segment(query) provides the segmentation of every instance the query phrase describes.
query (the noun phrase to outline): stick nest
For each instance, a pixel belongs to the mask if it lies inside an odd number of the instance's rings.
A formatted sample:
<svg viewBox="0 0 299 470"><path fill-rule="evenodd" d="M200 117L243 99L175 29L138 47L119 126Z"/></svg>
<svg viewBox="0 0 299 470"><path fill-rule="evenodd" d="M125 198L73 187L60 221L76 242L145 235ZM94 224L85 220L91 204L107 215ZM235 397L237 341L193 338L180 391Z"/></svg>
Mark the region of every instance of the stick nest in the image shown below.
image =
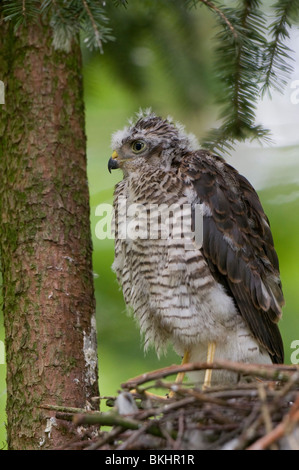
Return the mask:
<svg viewBox="0 0 299 470"><path fill-rule="evenodd" d="M59 425L59 420L71 421L74 429L74 440L68 444L67 449L110 450L243 450L247 449L258 450L266 449L273 450L299 449L299 368L295 366L279 365L263 365L245 364L222 361L213 364L201 363L192 363L179 366L172 366L147 373L132 379L121 385L121 390L116 397L102 397L112 409L107 412L92 411L48 405L42 407L54 412ZM189 383L178 384L170 381L176 373L210 368L235 371L243 379L236 384L217 386L204 390ZM148 395L158 389L162 397Z"/></svg>

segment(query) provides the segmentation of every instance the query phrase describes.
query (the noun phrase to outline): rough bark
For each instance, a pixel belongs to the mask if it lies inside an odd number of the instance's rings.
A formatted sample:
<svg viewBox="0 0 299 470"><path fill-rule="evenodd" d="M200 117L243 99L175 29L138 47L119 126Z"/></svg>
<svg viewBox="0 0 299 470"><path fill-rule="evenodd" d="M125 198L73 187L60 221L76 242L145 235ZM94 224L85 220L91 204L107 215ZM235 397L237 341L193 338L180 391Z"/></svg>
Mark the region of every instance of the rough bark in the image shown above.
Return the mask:
<svg viewBox="0 0 299 470"><path fill-rule="evenodd" d="M91 255L92 251L89 217L89 197L87 181L81 66L81 54L79 44L74 43L69 53L53 50L51 28L40 22L22 27L15 33L10 25L0 25L0 78L5 84L5 105L0 105L0 241L3 282L4 320L6 336L7 384L7 419L8 445L10 449L24 449L53 448L66 443L73 433L68 424L49 419L52 414L39 406L46 403L86 408L92 396L98 396L96 340L94 313L94 299Z"/></svg>

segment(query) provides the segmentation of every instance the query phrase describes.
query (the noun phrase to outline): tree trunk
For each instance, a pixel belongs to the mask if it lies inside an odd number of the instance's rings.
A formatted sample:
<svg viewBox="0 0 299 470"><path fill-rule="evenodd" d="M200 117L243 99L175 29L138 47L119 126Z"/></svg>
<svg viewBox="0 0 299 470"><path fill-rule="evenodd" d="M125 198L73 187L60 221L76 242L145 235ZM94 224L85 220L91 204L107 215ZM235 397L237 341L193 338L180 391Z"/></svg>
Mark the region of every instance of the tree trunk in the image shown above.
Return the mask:
<svg viewBox="0 0 299 470"><path fill-rule="evenodd" d="M0 123L0 241L3 282L4 320L6 336L7 384L7 425L9 449L46 449L64 445L73 435L72 427L65 422L50 420L51 413L42 408L43 404L85 407L90 405L90 398L99 395L97 381L97 353L92 266L92 252L89 215L89 198L86 169L86 147L80 45L74 43L69 53L54 50L52 46L51 27L40 22L20 27L15 34L10 24L0 25L0 79L5 83L5 105L0 105L1 118Z"/></svg>

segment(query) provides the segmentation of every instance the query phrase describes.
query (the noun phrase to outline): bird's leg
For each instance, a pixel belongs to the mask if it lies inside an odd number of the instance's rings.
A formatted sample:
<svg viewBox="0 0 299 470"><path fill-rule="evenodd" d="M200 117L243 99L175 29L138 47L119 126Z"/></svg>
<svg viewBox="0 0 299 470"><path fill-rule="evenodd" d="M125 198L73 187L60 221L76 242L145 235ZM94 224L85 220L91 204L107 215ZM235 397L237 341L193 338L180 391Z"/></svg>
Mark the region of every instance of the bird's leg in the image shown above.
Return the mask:
<svg viewBox="0 0 299 470"><path fill-rule="evenodd" d="M185 372L181 372L179 373L178 373L176 378L175 383L179 383L178 384L182 383L185 375ZM189 362L190 355L189 351L185 351L182 361L181 365L183 365Z"/></svg>
<svg viewBox="0 0 299 470"><path fill-rule="evenodd" d="M212 363L214 359L216 345L215 342L209 342L208 345L207 359L207 363ZM207 369L205 373L203 388L204 389L209 388L211 385L212 369Z"/></svg>
<svg viewBox="0 0 299 470"><path fill-rule="evenodd" d="M175 384L180 384L183 382L185 374L185 372L181 372L179 373L178 373L176 378L175 380ZM185 351L181 364L182 365L183 365L189 362L190 355L189 351ZM173 397L175 392L174 391L170 391L169 396L170 398Z"/></svg>

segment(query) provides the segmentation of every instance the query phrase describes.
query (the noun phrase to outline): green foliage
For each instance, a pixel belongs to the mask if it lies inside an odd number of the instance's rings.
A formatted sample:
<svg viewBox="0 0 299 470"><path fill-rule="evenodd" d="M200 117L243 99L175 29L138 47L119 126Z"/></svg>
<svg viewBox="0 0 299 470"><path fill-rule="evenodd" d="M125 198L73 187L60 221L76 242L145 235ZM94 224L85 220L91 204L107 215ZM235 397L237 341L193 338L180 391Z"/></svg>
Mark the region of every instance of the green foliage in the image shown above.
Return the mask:
<svg viewBox="0 0 299 470"><path fill-rule="evenodd" d="M34 0L25 0L21 2L18 0L3 0L3 14L5 20L14 21L15 31L21 24L26 23L30 20L36 20L39 15L50 18L50 24L53 29L53 44L56 49L69 51L72 40L77 37L80 30L84 33L86 46L90 49L97 49L103 52L103 43L114 38L111 34L111 29L108 25L108 19L105 12L105 2L92 0L44 0L41 2Z"/></svg>
<svg viewBox="0 0 299 470"><path fill-rule="evenodd" d="M114 0L114 5L117 6L121 5L126 6L128 2L128 0Z"/></svg>
<svg viewBox="0 0 299 470"><path fill-rule="evenodd" d="M262 1L258 0L241 0L233 7L217 6L210 1L198 0L207 5L216 16L219 29L216 35L216 54L215 73L222 85L216 98L221 107L220 119L222 124L217 128L211 131L204 142L204 146L213 150L224 151L231 149L235 141L243 141L247 139L269 139L268 130L255 123L255 111L261 93L273 87L282 91L286 76L290 76L292 68L288 61L291 51L284 42L289 36L288 30L291 26L291 18L298 18L299 0L286 0L278 2L274 5L275 20L268 29L267 24L269 20Z"/></svg>
<svg viewBox="0 0 299 470"><path fill-rule="evenodd" d="M178 106L182 106L189 112L196 112L206 104L207 90L211 91L211 79L206 66L207 33L209 33L206 16L185 8L184 4L180 0L168 1L148 1L130 0L126 8L115 8L112 3L107 3L107 14L116 37L115 42L109 42L105 48L105 53L101 60L103 67L109 67L114 73L116 77L120 77L125 86L143 102L147 87L154 89L152 101L148 101L147 106L155 106L158 100L154 97L161 94L161 88L171 89L175 95ZM161 70L165 71L164 84L158 83Z"/></svg>
<svg viewBox="0 0 299 470"><path fill-rule="evenodd" d="M15 1L3 0L3 9L5 20L9 20L14 22L15 32L21 24L26 24L26 22L31 20L36 19L39 14L38 2L35 0L24 0L23 2L19 1L19 2Z"/></svg>
<svg viewBox="0 0 299 470"><path fill-rule="evenodd" d="M292 70L290 63L291 52L286 43L292 23L299 18L299 0L280 0L275 3L270 11L266 0L243 0L222 2L205 0L164 0L156 1L116 0L112 2L96 0L44 0L40 2L33 0L3 0L2 7L5 20L13 21L16 29L22 24L36 19L38 15L47 16L53 29L53 44L55 48L69 51L72 39L82 31L87 49L103 51L103 43L113 40L112 29L118 40L117 46L109 48L109 56L114 62L115 69L122 73L126 71L124 78L134 90L138 89L144 80L139 66L128 67L133 46L142 35L148 35L161 53L161 59L173 74L180 91L177 98L182 98L188 108L195 108L202 105L203 97L198 98L196 90L200 90L199 82L205 79L200 71L201 65L198 55L202 45L196 39L199 17L190 12L198 5L203 6L211 12L217 24L217 31L214 37L215 63L214 75L219 81L218 91L215 95L217 105L221 107L219 127L211 131L205 140L204 146L218 152L230 150L236 141L243 141L247 139L269 139L268 131L255 122L256 107L260 95L272 89L282 90ZM176 33L172 31L169 21L164 20L168 17L172 18L176 27ZM191 80L188 87L184 86L186 79ZM191 39L194 49L185 40ZM189 94L182 95L183 90L190 90Z"/></svg>

